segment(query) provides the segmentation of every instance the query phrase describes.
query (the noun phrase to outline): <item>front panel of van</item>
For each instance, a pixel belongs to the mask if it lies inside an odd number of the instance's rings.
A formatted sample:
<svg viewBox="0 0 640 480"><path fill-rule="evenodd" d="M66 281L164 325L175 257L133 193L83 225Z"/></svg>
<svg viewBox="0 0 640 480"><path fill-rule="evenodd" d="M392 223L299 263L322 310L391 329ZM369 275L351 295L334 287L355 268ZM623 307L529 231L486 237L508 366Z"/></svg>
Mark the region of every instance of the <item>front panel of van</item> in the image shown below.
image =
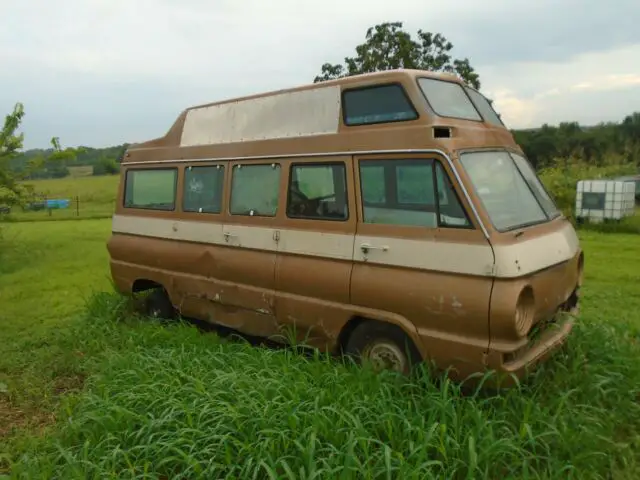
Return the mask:
<svg viewBox="0 0 640 480"><path fill-rule="evenodd" d="M460 162L474 192L478 207L489 221L488 230L495 257L493 290L491 296L489 366L504 371L518 373L543 359L565 339L571 328L572 320L562 320L561 312L571 313L576 310L583 265L583 254L573 225L560 212L529 163L521 154L502 150L483 150L460 154Z"/></svg>

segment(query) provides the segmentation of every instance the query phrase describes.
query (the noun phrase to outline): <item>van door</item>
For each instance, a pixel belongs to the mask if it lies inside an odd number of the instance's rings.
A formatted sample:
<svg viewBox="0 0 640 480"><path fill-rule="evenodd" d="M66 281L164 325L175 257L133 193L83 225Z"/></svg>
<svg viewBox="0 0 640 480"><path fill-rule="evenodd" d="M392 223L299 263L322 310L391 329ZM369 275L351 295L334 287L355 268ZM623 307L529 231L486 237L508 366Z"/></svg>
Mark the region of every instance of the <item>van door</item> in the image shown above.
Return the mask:
<svg viewBox="0 0 640 480"><path fill-rule="evenodd" d="M323 348L332 338L334 342L341 328L350 317L349 296L356 217L351 156L288 160L285 164L287 172L286 194L282 200L285 205L283 228L280 233L276 273L277 300L276 308L279 321L292 329L286 334L308 345Z"/></svg>
<svg viewBox="0 0 640 480"><path fill-rule="evenodd" d="M217 269L220 273L222 287L219 299L220 309L217 322L236 328L250 335L263 336L272 335L277 329L275 313L275 273L278 233L275 223L279 207L278 202L282 169L279 162L230 162L230 174L227 178L228 209L222 232L224 250L218 259Z"/></svg>
<svg viewBox="0 0 640 480"><path fill-rule="evenodd" d="M493 261L493 252L487 240L468 215L469 208L453 186L448 164L438 158L408 154L400 156L370 155L356 158L354 174L358 180L358 207L359 215L353 253L354 263L351 286L351 303L399 315L413 324L422 343L417 349L460 366L459 359L487 351L489 339L489 307L492 279L489 275Z"/></svg>

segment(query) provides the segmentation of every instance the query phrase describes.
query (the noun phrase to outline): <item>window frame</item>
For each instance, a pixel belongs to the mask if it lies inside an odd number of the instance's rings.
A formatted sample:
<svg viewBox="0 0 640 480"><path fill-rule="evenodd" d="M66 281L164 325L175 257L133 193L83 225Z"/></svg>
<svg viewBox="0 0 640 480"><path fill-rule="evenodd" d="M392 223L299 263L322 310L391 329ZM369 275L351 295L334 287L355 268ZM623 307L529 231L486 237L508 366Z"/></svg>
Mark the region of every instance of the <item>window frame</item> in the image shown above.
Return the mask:
<svg viewBox="0 0 640 480"><path fill-rule="evenodd" d="M225 191L225 179L227 171L226 164L224 163L215 163L211 164L190 164L184 166L182 180L182 195L181 212L189 214L193 214L200 215L204 214L211 215L223 215L225 211L225 202L226 198ZM218 166L217 170L222 170L222 177L220 181L221 187L220 194L220 207L219 211L215 212L204 211L200 212L196 210L189 210L185 209L187 189L186 191L187 171L191 168L192 170L206 168L213 168Z"/></svg>
<svg viewBox="0 0 640 480"><path fill-rule="evenodd" d="M359 188L359 201L362 218L357 219L361 224L381 227L403 228L432 230L436 229L459 230L476 230L468 211L457 192L449 174L443 162L434 157L398 157L368 158L357 158L357 165ZM409 166L413 165L428 164L431 170L434 200L433 211L436 217L436 226L384 223L374 223L365 221L365 199L364 184L362 174L362 163L370 165L380 164L383 168L387 165L397 165L393 170L394 174L389 179L384 169L385 204L375 204L381 206L392 205L392 209L411 211L431 211L424 208L425 204L410 204L398 202L398 185L397 166L405 165ZM440 218L441 210L438 184L437 179L437 168L438 164L452 188L453 197L462 211L467 225L454 225L444 224ZM393 194L393 202L389 202L389 193ZM393 187L389 188L392 183Z"/></svg>
<svg viewBox="0 0 640 480"><path fill-rule="evenodd" d="M179 195L179 181L180 175L179 168L176 166L171 167L165 166L157 167L138 167L126 168L124 175L124 186L122 198L122 207L126 209L143 210L161 212L174 212L178 209ZM174 177L173 187L174 191L172 208L158 208L133 205L127 205L127 195L129 183L129 172L139 172L143 171L174 171Z"/></svg>
<svg viewBox="0 0 640 480"><path fill-rule="evenodd" d="M389 124L415 121L421 118L419 111L416 107L402 82L394 81L395 82L376 83L376 84L343 88L341 92L341 116L343 125L350 128L367 126L385 124ZM347 118L347 101L346 96L349 92L370 90L377 88L394 87L394 86L399 88L403 96L411 108L415 116L416 117L408 119L386 120L382 120L373 122L357 123L348 123Z"/></svg>
<svg viewBox="0 0 640 480"><path fill-rule="evenodd" d="M431 110L436 115L442 118L449 118L480 123L485 123L484 117L482 115L471 98L466 91L463 85L454 81L437 78L422 76L416 76L415 80L417 88ZM422 89L419 81L423 79L457 85L463 92L480 118L478 119L474 119L450 115L444 115L440 113L434 108L426 94Z"/></svg>
<svg viewBox="0 0 640 480"><path fill-rule="evenodd" d="M291 162L289 166L287 178L285 197L285 206L284 213L287 219L296 220L323 221L334 222L348 222L351 217L351 213L349 203L349 196L347 164L342 161L316 161L312 162ZM320 217L313 217L289 215L290 199L290 192L293 179L293 172L295 167L323 167L325 166L333 167L337 166L342 167L343 178L345 190L345 204L347 211L346 217L342 218ZM334 194L335 192L335 175L334 177ZM336 174L332 169L332 175Z"/></svg>
<svg viewBox="0 0 640 480"><path fill-rule="evenodd" d="M283 175L283 165L281 161L271 161L265 160L263 161L250 162L244 161L238 161L230 164L228 185L229 185L228 198L228 202L225 213L231 218L245 218L276 219L280 214L281 190ZM272 215L253 215L246 213L232 213L234 188L234 172L239 165L242 168L260 166L268 166L273 168L274 164L276 166L279 172L276 195L276 212Z"/></svg>
<svg viewBox="0 0 640 480"><path fill-rule="evenodd" d="M433 180L435 185L435 194L437 195L438 211L438 228L444 228L462 230L476 230L468 210L465 206L456 190L455 185L450 176L443 162L439 161L438 159L434 159L433 169L434 168ZM437 181L437 171L439 165L444 177L443 181L449 183L453 197L457 203L461 210L468 225L442 225L440 217L441 211L439 192Z"/></svg>

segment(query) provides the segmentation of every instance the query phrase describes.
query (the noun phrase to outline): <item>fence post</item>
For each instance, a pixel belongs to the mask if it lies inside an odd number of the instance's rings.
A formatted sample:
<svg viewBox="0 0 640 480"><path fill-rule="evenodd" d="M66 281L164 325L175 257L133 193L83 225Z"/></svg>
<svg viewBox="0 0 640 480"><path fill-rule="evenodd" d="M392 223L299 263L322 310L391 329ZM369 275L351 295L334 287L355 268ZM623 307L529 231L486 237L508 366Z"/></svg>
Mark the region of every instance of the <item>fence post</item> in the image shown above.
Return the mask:
<svg viewBox="0 0 640 480"><path fill-rule="evenodd" d="M76 216L79 217L79 195L77 195L76 198Z"/></svg>

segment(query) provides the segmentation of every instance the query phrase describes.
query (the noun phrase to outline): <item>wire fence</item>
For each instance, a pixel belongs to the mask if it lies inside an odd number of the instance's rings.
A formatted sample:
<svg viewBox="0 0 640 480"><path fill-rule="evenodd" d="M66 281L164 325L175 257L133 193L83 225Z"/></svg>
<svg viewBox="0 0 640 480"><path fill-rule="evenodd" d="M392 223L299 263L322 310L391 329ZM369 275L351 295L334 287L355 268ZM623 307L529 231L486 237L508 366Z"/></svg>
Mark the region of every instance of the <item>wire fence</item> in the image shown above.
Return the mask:
<svg viewBox="0 0 640 480"><path fill-rule="evenodd" d="M94 198L83 199L80 195L68 196L60 196L53 198L43 195L36 195L21 205L0 205L0 219L7 221L44 221L51 220L108 218L112 216L114 211L114 201L98 201Z"/></svg>

